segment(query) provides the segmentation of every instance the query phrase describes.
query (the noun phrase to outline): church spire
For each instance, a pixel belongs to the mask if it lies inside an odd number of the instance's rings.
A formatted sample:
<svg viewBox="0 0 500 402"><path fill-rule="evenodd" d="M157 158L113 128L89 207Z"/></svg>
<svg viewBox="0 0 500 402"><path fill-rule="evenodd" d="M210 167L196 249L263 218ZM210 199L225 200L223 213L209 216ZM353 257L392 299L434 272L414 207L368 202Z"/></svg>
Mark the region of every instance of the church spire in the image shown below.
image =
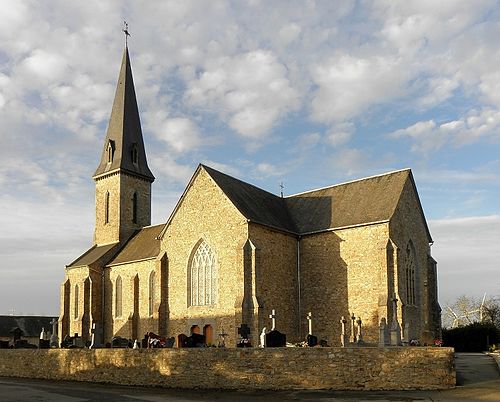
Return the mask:
<svg viewBox="0 0 500 402"><path fill-rule="evenodd" d="M154 177L148 166L145 151L140 120L127 45L125 46L115 96L100 163L92 178L97 179L110 173L119 171L137 176L150 182L154 182Z"/></svg>

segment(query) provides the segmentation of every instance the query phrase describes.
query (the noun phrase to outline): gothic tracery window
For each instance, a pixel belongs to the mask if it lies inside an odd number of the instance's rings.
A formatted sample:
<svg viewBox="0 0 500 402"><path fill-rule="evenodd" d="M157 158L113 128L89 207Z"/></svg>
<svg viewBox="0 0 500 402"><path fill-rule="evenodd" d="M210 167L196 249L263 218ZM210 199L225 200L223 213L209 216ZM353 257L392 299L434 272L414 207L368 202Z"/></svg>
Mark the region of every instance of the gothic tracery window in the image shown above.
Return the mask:
<svg viewBox="0 0 500 402"><path fill-rule="evenodd" d="M117 317L121 317L122 315L122 280L121 276L116 277L115 290L115 316Z"/></svg>
<svg viewBox="0 0 500 402"><path fill-rule="evenodd" d="M217 281L216 256L210 246L203 240L199 245L191 261L190 274L190 305L194 306L211 305L216 304L217 292Z"/></svg>
<svg viewBox="0 0 500 402"><path fill-rule="evenodd" d="M406 250L405 268L406 288L406 297L407 305L416 305L415 280L416 280L415 275L415 260L413 248L411 243L408 243Z"/></svg>
<svg viewBox="0 0 500 402"><path fill-rule="evenodd" d="M153 315L156 301L156 275L155 271L152 271L149 278L149 315L151 316Z"/></svg>

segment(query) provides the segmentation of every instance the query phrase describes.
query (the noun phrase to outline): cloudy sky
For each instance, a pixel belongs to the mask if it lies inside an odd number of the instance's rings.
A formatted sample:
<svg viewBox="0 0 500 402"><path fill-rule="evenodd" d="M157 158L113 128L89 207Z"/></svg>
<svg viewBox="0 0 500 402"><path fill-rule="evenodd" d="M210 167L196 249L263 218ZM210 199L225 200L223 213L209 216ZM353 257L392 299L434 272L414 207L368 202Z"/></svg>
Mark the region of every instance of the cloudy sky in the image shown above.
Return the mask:
<svg viewBox="0 0 500 402"><path fill-rule="evenodd" d="M201 162L278 194L280 181L288 194L408 167L412 168L435 243L432 249L438 264L442 305L460 295L500 295L500 45L500 4L496 1L306 1L97 1L0 1L1 16L0 31L0 206L2 213L0 236L0 314L57 314L64 267L90 246L94 222L94 185L91 177L97 166L110 112L124 44L123 19L128 21L131 34L129 46L150 167L157 178L153 186L153 223L165 222L197 164Z"/></svg>

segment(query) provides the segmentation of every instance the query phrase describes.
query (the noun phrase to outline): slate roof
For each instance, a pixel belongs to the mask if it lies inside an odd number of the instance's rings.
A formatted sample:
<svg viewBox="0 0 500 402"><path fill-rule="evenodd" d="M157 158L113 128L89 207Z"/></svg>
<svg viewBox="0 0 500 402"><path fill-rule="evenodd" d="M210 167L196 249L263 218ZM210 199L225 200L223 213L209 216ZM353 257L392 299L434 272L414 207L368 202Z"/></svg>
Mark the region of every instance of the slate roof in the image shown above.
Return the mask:
<svg viewBox="0 0 500 402"><path fill-rule="evenodd" d="M94 179L104 174L119 170L128 172L140 176L149 181L154 181L154 177L148 166L146 156L132 73L129 55L127 46L124 50L116 91L105 140L100 163L94 175ZM108 163L107 149L111 140L114 147L114 154L112 162ZM137 152L137 163L133 163L132 152L135 145Z"/></svg>
<svg viewBox="0 0 500 402"><path fill-rule="evenodd" d="M345 227L388 220L392 217L397 205L405 183L412 173L409 169L393 172L307 192L287 197L286 202L297 229L302 234L330 229Z"/></svg>
<svg viewBox="0 0 500 402"><path fill-rule="evenodd" d="M23 337L39 337L43 326L47 332L48 331L52 332L52 326L50 323L53 319L58 317L34 316L22 316L0 315L0 337L12 337L11 331L18 326L23 332Z"/></svg>
<svg viewBox="0 0 500 402"><path fill-rule="evenodd" d="M234 178L207 166L201 165L202 167L212 178L240 212L250 221L294 233L298 232L287 208L286 203L284 199L250 184Z"/></svg>
<svg viewBox="0 0 500 402"><path fill-rule="evenodd" d="M82 255L66 267L72 267L89 265L95 262L109 252L119 244L117 243L108 244L100 246L94 245Z"/></svg>
<svg viewBox="0 0 500 402"><path fill-rule="evenodd" d="M161 232L165 225L164 223L159 225L151 226L143 228L130 238L124 246L119 252L107 265L114 265L157 257L160 252L160 242L157 238Z"/></svg>

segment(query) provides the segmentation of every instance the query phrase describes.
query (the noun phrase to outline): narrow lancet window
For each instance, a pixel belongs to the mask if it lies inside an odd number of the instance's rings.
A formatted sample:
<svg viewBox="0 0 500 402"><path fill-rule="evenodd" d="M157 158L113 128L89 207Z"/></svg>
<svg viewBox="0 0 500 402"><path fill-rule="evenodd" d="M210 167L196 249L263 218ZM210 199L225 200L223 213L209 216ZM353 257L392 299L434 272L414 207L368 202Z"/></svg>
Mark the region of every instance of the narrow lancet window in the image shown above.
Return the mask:
<svg viewBox="0 0 500 402"><path fill-rule="evenodd" d="M107 161L108 163L112 163L113 162L114 152L114 142L113 140L109 140L107 148Z"/></svg>
<svg viewBox="0 0 500 402"><path fill-rule="evenodd" d="M115 290L115 316L117 317L121 317L122 315L122 281L121 276L116 277Z"/></svg>
<svg viewBox="0 0 500 402"><path fill-rule="evenodd" d="M137 223L138 202L138 197L136 192L134 192L133 196L133 200L132 217L132 221L133 223Z"/></svg>
<svg viewBox="0 0 500 402"><path fill-rule="evenodd" d="M216 258L215 254L208 244L204 241L202 241L195 252L191 262L190 273L190 305L195 306L208 305L212 305L216 303L217 293L217 281Z"/></svg>
<svg viewBox="0 0 500 402"><path fill-rule="evenodd" d="M132 146L132 153L131 151L132 160L133 164L137 165L138 163L138 151L137 146L138 145L134 144Z"/></svg>
<svg viewBox="0 0 500 402"><path fill-rule="evenodd" d="M416 279L415 264L414 251L411 243L408 243L406 250L405 272L406 282L406 300L408 305L416 305L416 294L415 285Z"/></svg>
<svg viewBox="0 0 500 402"><path fill-rule="evenodd" d="M152 316L154 312L156 300L156 275L155 271L152 271L149 278L149 315Z"/></svg>
<svg viewBox="0 0 500 402"><path fill-rule="evenodd" d="M74 317L76 320L79 316L79 289L78 285L75 285L74 292Z"/></svg>
<svg viewBox="0 0 500 402"><path fill-rule="evenodd" d="M110 200L110 196L109 192L106 192L105 197L105 207L104 220L105 224L108 224L109 222L109 216Z"/></svg>

